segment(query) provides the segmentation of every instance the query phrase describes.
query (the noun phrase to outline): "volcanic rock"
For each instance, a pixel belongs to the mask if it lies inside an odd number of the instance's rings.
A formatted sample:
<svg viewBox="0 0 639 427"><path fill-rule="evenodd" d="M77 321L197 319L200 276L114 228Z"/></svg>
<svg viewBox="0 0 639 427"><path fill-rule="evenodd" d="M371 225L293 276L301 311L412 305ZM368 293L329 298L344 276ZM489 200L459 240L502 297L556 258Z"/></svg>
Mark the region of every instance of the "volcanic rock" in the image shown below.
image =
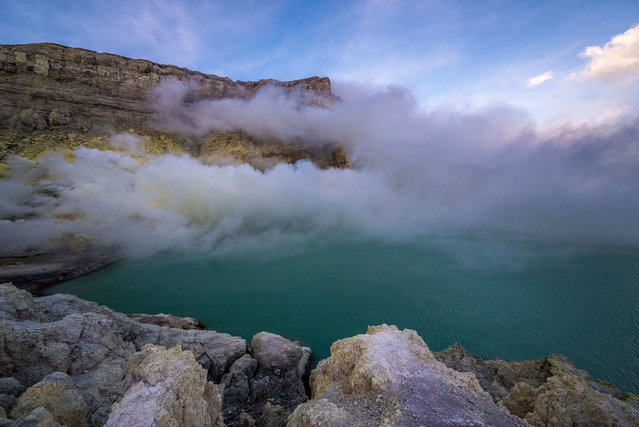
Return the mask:
<svg viewBox="0 0 639 427"><path fill-rule="evenodd" d="M494 403L489 395L481 388L473 374L456 372L436 360L422 339L412 330L399 331L395 326L382 325L368 328L367 334L336 341L331 347L331 357L320 362L311 375L312 400L299 406L289 419L288 426L315 425L343 425L354 426L377 425L474 425L481 424L499 426L526 425L522 421Z"/></svg>
<svg viewBox="0 0 639 427"><path fill-rule="evenodd" d="M19 45L0 45L0 161L11 153L33 158L46 151L78 148L83 145L92 148L108 148L108 136L118 132L135 132L144 142L144 148L149 153L179 152L202 158L211 163L227 158L239 163L246 162L261 170L282 162L292 163L301 159L309 159L321 167L350 167L348 157L339 145L330 142L326 147L303 146L300 142L258 138L240 131L217 132L214 128L208 135L166 128L165 111L158 107L157 95L152 91L161 83L181 82L187 91L181 108L188 109L203 100L236 99L249 99L264 87L274 87L286 94L295 96L303 106L328 107L339 98L332 94L330 79L317 77L285 82L269 79L252 82L237 81L170 65L157 64L150 61L48 43Z"/></svg>
<svg viewBox="0 0 639 427"><path fill-rule="evenodd" d="M207 372L197 363L191 351L184 351L178 346L168 350L159 346L145 345L140 352L130 355L127 386L122 400L114 404L106 426L164 425L191 426L220 426L224 425L221 413L223 387L207 381Z"/></svg>
<svg viewBox="0 0 639 427"><path fill-rule="evenodd" d="M484 390L491 394L495 402L506 408L513 414L536 426L589 425L639 425L639 399L633 395L621 392L611 385L594 379L585 371L578 369L566 358L560 355L555 355L535 361L518 361L488 360L472 355L459 344L455 344L446 350L436 354L436 358L457 371L473 373Z"/></svg>
<svg viewBox="0 0 639 427"><path fill-rule="evenodd" d="M54 372L63 372L69 374L88 407L88 421L90 425L102 425L106 421L112 404L123 394L127 369L127 358L146 344L158 344L168 347L179 345L190 350L208 373L209 378L219 380L234 361L246 353L246 343L243 339L207 330L187 330L166 328L155 325L138 323L127 316L70 295L59 294L37 298L8 284L2 284L0 288L0 367L0 377L13 377L28 388Z"/></svg>
<svg viewBox="0 0 639 427"><path fill-rule="evenodd" d="M11 411L11 418L16 419L29 414L36 408L41 407L47 410L53 417L56 422L63 425L74 426L87 426L87 406L81 394L74 385L70 376L64 373L56 372L47 376L41 381L27 389L19 398Z"/></svg>

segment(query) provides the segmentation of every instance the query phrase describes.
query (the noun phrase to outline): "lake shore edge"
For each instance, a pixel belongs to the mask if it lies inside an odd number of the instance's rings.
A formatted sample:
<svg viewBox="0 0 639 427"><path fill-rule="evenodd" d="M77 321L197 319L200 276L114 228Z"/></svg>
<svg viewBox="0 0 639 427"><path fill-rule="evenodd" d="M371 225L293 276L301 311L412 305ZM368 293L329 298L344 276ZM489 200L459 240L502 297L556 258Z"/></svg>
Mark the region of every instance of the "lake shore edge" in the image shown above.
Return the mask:
<svg viewBox="0 0 639 427"><path fill-rule="evenodd" d="M256 333L249 346L244 339L200 328L196 320L165 315L129 316L71 295L56 294L38 298L7 283L0 286L0 331L4 344L0 355L2 370L0 384L1 425L10 425L26 417L50 418L61 425L75 419L81 425L120 425L137 419L158 420L161 412L179 422L203 425L310 425L313 419L321 425L411 425L427 423L455 425L464 420L495 425L537 425L573 423L634 425L639 423L639 398L596 380L562 356L556 355L534 361L487 360L474 356L457 344L442 352L433 353L415 331L383 325L368 328L367 333L336 341L331 348L331 357L320 362L310 373L311 349L269 332ZM166 393L182 389L177 401L170 401L166 394L150 393L141 390L162 390ZM182 375L190 381L160 375L163 366ZM60 405L60 399L76 396L76 405ZM198 406L199 410L176 412L175 407Z"/></svg>

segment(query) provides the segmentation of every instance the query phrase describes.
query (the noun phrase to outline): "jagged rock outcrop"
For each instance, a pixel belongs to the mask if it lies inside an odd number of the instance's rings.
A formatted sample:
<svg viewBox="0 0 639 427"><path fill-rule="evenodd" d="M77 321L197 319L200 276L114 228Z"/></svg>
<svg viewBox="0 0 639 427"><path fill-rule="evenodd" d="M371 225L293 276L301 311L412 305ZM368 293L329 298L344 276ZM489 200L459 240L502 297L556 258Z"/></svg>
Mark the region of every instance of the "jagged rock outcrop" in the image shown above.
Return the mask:
<svg viewBox="0 0 639 427"><path fill-rule="evenodd" d="M536 426L591 425L639 425L639 399L633 395L621 392L611 385L594 379L585 371L578 369L565 357L556 355L533 361L518 361L488 360L472 355L459 344L455 344L446 350L436 354L436 358L451 368L461 372L473 373L483 389L490 393L494 400L515 415Z"/></svg>
<svg viewBox="0 0 639 427"><path fill-rule="evenodd" d="M68 415L61 415L60 408L65 407L77 415L84 410L87 425L95 426L105 424L113 404L129 389L133 394L128 401L140 402L141 396L146 394L137 383L151 384L151 369L163 366L172 369L184 368L189 375L204 376L205 380L221 385L205 396L224 401L223 413L229 425L241 425L251 419L262 425L274 425L287 417L297 404L307 399L302 380L308 375L310 350L275 334L261 333L254 338L254 358L248 353L245 340L218 332L191 328L200 326L196 319L162 315L125 315L70 295L59 294L37 298L9 284L0 284L0 407L13 417L38 417L63 424ZM85 407L61 403L79 395ZM29 416L35 404L43 406L47 414L41 411ZM179 387L181 383L174 384L168 381L161 387ZM149 345L173 349L159 351ZM187 359L198 362L197 371ZM167 323L172 327L156 325ZM137 319L153 323L140 323ZM49 401L42 397L49 394ZM224 387L229 391L222 395Z"/></svg>
<svg viewBox="0 0 639 427"><path fill-rule="evenodd" d="M223 426L222 409L222 395L224 387L207 381L207 373L196 361L191 351L183 351L179 346L169 349L148 344L144 346L141 351L130 355L127 386L122 400L114 404L105 426L136 426L141 425L174 426Z"/></svg>
<svg viewBox="0 0 639 427"><path fill-rule="evenodd" d="M6 425L10 425L12 427L61 427L61 425L56 422L52 414L42 407L36 407L33 411ZM0 425L2 425L2 420L0 420Z"/></svg>
<svg viewBox="0 0 639 427"><path fill-rule="evenodd" d="M305 147L301 144L258 138L240 131L214 132L202 135L177 133L165 127L166 121L154 100L152 89L162 82L177 81L184 83L188 89L183 102L185 109L203 100L231 98L249 99L266 86L276 87L287 93L294 93L304 105L328 107L336 100L328 78L315 77L287 82L266 79L255 82L244 82L141 59L133 59L111 54L47 43L20 45L0 45L0 161L9 154L17 154L32 158L47 150L78 148L82 145L92 148L106 148L109 134L132 130L145 141L144 148L149 153L180 152L202 157L211 162L213 156L249 163L263 170L279 162L294 162L300 159L310 159L321 167L349 167L349 162L342 148L333 143L323 147Z"/></svg>
<svg viewBox="0 0 639 427"><path fill-rule="evenodd" d="M153 344L171 347L178 345L191 351L198 362L203 366L211 380L218 381L231 365L246 352L246 343L243 339L212 331L174 329L136 322L127 316L70 295L59 294L35 299L29 293L4 283L0 289L0 377L12 377L28 388L52 373L59 372L69 374L87 405L89 425L102 425L106 420L112 403L123 394L127 369L127 358L146 344Z"/></svg>
<svg viewBox="0 0 639 427"><path fill-rule="evenodd" d="M249 417L259 426L280 425L299 404L307 400L303 380L308 377L310 366L310 349L276 334L261 332L253 337L251 343L251 354L243 356L234 363L221 381L225 388L225 419L229 425L241 426L249 423Z"/></svg>
<svg viewBox="0 0 639 427"><path fill-rule="evenodd" d="M278 335L267 332L260 332L253 337L251 343L251 356L257 360L257 372L253 383L252 394L253 400L262 400L276 398L286 398L290 396L294 400L291 405L296 406L301 402L295 401L301 397L306 401L304 387L301 377L304 373L304 368L300 369L299 365L304 355L304 350L300 344L286 339Z"/></svg>
<svg viewBox="0 0 639 427"><path fill-rule="evenodd" d="M493 402L489 394L481 388L474 375L455 371L436 360L423 340L412 330L399 331L395 326L382 325L368 328L366 334L337 341L331 346L331 357L320 362L312 373L310 378L313 400L298 406L289 419L288 426L322 425L341 426L394 425L404 426L425 425L485 425L502 426L525 425L519 418L513 416Z"/></svg>
<svg viewBox="0 0 639 427"><path fill-rule="evenodd" d="M136 318L163 323L168 316L125 315L70 295L55 295L37 298L9 284L0 284L0 426L104 425L110 417L109 425L153 424L166 425L290 426L437 425L639 425L638 398L594 379L558 354L536 361L485 360L469 353L458 344L434 356L416 332L385 325L369 327L367 333L335 342L331 348L331 357L320 362L310 376L311 400L307 400L303 385L309 369L310 349L273 333L261 332L252 337L250 354L243 339L207 330L177 328L137 322ZM194 327L194 320L176 318L169 321L170 326Z"/></svg>

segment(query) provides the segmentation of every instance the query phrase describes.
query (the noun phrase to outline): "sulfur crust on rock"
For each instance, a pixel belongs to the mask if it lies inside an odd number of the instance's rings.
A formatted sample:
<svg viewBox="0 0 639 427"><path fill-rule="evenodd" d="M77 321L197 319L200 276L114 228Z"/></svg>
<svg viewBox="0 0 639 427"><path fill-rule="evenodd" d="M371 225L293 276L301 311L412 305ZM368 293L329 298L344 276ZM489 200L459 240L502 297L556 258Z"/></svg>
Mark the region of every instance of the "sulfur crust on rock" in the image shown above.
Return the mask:
<svg viewBox="0 0 639 427"><path fill-rule="evenodd" d="M336 341L331 347L331 356L319 363L311 375L310 382L313 400L298 407L289 420L289 426L306 425L406 425L460 425L472 423L483 423L489 425L524 425L524 423L494 403L489 394L484 391L472 373L454 371L436 360L421 337L413 330L400 330L395 326L382 325L369 327L367 333ZM317 408L326 408L328 420L324 419L318 424L309 424L311 419L319 417Z"/></svg>
<svg viewBox="0 0 639 427"><path fill-rule="evenodd" d="M161 426L188 425L198 425L223 426L221 412L223 387L207 382L206 372L197 362L191 351L185 351L179 346L168 349L148 343L138 352L131 355L129 359L128 380L123 399L114 404L106 426L156 425Z"/></svg>

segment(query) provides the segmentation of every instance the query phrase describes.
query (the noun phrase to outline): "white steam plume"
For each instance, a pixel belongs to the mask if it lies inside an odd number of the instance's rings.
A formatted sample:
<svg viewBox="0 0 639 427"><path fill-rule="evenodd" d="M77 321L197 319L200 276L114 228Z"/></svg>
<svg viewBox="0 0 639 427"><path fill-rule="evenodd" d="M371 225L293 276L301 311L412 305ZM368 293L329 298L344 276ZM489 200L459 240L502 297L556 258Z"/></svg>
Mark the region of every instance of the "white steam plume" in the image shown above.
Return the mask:
<svg viewBox="0 0 639 427"><path fill-rule="evenodd" d="M48 239L65 232L92 234L104 243L117 245L133 256L143 256L163 250L222 250L231 247L268 245L278 240L329 234L397 239L413 239L431 235L472 234L526 235L536 238L639 245L639 124L632 117L607 127L568 128L552 137L541 138L526 114L503 105L468 114L441 110L419 113L409 92L395 87L379 92L353 86L340 88L343 101L328 109L300 106L296 96L268 88L249 101L227 99L185 104L189 87L170 82L155 89L156 106L169 130L201 135L215 129L241 129L250 133L310 145L338 142L345 146L354 163L354 170L319 170L310 163L284 164L262 173L248 166L207 166L194 159L170 155L151 157L143 165L125 154L85 149L76 150L73 164L55 153L39 160L39 168L32 168L23 158L10 158L11 178L0 180L0 246L5 253L45 244ZM135 155L138 145L130 134L116 137L113 143Z"/></svg>

